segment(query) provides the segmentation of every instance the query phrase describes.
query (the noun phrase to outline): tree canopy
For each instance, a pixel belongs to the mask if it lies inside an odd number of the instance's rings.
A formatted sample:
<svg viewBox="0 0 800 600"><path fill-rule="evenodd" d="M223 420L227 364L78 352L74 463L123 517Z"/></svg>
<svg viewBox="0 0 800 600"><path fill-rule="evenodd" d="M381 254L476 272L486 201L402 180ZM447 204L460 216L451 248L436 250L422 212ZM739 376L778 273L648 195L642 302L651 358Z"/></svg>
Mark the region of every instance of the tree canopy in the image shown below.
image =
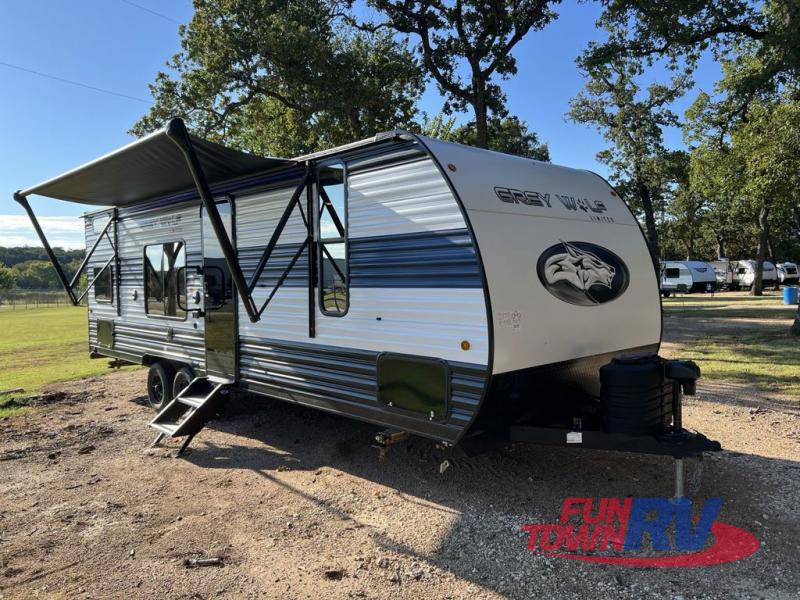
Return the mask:
<svg viewBox="0 0 800 600"><path fill-rule="evenodd" d="M546 143L541 143L536 133L529 130L526 122L512 116L503 118L495 117L489 119L488 124L490 133L488 149L496 151L546 162L550 161L549 149ZM418 128L419 132L425 135L447 141L476 146L476 122L471 121L459 126L455 122L455 117L446 117L443 112L430 119L425 119Z"/></svg>
<svg viewBox="0 0 800 600"><path fill-rule="evenodd" d="M662 209L668 187L680 176L681 167L685 164L680 154L667 150L663 142L663 128L678 125L678 118L669 105L684 93L691 83L687 75L675 75L668 84L653 83L643 90L640 82L644 69L641 62L617 55L610 63L596 64L584 57L578 61L587 79L585 89L571 101L568 115L574 121L595 126L611 146L598 154L597 159L609 166L612 181L622 189L634 208L643 215L647 238L655 261L661 257L658 227L656 223L656 212Z"/></svg>
<svg viewBox="0 0 800 600"><path fill-rule="evenodd" d="M539 30L558 17L549 6L558 4L560 0L521 0L510 2L485 2L474 0L460 0L454 3L440 0L367 0L370 5L380 10L388 21L382 24L371 24L368 28L374 30L384 27L416 36L418 54L427 73L431 76L446 99L444 112L463 111L469 107L473 111L474 145L490 148L492 135L498 135L498 129L490 127L490 117L501 118L507 116L505 93L494 78L507 79L517 72L517 64L512 52L516 45L532 30ZM462 63L468 75L462 74Z"/></svg>
<svg viewBox="0 0 800 600"><path fill-rule="evenodd" d="M195 0L195 12L190 23L180 28L181 51L167 64L176 76L160 71L150 89L156 102L149 112L132 127L131 132L140 136L158 128L171 116L183 116L190 128L208 138L261 154L294 155L348 142L380 131L410 125L416 113L416 102L423 88L424 77L410 48L390 33L358 31L346 23L345 5L334 0L301 0L289 3L277 0Z"/></svg>
<svg viewBox="0 0 800 600"><path fill-rule="evenodd" d="M9 268L2 265L0 265L0 290L5 289L9 289L13 288L16 282L16 277L12 269Z"/></svg>

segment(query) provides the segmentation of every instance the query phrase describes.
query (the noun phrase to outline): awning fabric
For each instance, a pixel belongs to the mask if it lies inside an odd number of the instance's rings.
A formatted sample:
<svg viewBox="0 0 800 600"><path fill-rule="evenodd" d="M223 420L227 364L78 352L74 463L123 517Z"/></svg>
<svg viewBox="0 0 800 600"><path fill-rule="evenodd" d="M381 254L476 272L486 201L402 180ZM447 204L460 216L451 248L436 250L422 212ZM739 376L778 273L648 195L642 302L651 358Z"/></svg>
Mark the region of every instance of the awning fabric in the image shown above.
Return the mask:
<svg viewBox="0 0 800 600"><path fill-rule="evenodd" d="M195 185L183 154L176 144L167 136L166 130L161 130L95 160L20 192L24 197L34 194L68 201L101 206L124 206L195 188ZM218 144L189 135L209 185L241 176L258 173L273 168L296 164L293 160L260 157L230 149Z"/></svg>

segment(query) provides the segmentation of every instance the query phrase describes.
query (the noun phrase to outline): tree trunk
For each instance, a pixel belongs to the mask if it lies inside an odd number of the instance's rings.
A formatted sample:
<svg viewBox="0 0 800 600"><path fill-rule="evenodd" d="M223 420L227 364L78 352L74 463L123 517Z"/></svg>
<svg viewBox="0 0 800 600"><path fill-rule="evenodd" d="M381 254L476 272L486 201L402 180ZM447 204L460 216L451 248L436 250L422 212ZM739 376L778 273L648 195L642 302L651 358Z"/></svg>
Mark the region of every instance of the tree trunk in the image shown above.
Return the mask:
<svg viewBox="0 0 800 600"><path fill-rule="evenodd" d="M654 265L658 272L659 260L661 257L661 252L654 214L651 194L648 186L644 184L640 183L637 187L639 197L645 217L645 225L646 233Z"/></svg>
<svg viewBox="0 0 800 600"><path fill-rule="evenodd" d="M474 81L473 85L474 99L473 106L475 114L476 130L476 146L483 148L489 148L488 118L488 112L486 104L486 97L485 82L478 81Z"/></svg>
<svg viewBox="0 0 800 600"><path fill-rule="evenodd" d="M758 217L759 231L759 237L756 261L757 261L755 278L752 289L752 296L761 296L763 288L763 264L766 256L768 236L769 235L768 226L769 207L763 202Z"/></svg>
<svg viewBox="0 0 800 600"><path fill-rule="evenodd" d="M716 236L717 246L717 258L720 260L726 258L725 251L725 240L722 236L718 235Z"/></svg>
<svg viewBox="0 0 800 600"><path fill-rule="evenodd" d="M797 313L796 311L795 319L791 327L790 326L789 334L793 336L800 336L800 305L799 303Z"/></svg>
<svg viewBox="0 0 800 600"><path fill-rule="evenodd" d="M767 224L767 258L774 263L776 256L774 251L773 240Z"/></svg>
<svg viewBox="0 0 800 600"><path fill-rule="evenodd" d="M355 108L349 111L348 118L355 138L359 139L364 136L362 131L362 127L360 114L358 110Z"/></svg>

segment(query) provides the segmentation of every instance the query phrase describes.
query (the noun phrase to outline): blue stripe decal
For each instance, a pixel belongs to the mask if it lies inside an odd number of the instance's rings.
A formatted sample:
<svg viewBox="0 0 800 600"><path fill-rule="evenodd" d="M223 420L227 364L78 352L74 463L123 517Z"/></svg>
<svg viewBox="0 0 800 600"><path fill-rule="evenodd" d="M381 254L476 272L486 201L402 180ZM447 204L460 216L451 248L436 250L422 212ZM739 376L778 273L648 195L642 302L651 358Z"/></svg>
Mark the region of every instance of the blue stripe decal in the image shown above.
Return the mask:
<svg viewBox="0 0 800 600"><path fill-rule="evenodd" d="M377 288L481 288L481 281L477 258L469 232L465 229L360 238L350 238L349 243L349 259L350 283L351 287ZM277 245L259 283L259 287L273 287L301 243ZM238 250L239 260L246 278L251 276L263 252L263 247L245 247ZM289 287L307 287L307 253L303 252L283 285Z"/></svg>
<svg viewBox="0 0 800 600"><path fill-rule="evenodd" d="M481 281L477 258L469 232L463 229L349 239L349 264L352 287L393 287L402 288L415 287L438 288L481 288Z"/></svg>

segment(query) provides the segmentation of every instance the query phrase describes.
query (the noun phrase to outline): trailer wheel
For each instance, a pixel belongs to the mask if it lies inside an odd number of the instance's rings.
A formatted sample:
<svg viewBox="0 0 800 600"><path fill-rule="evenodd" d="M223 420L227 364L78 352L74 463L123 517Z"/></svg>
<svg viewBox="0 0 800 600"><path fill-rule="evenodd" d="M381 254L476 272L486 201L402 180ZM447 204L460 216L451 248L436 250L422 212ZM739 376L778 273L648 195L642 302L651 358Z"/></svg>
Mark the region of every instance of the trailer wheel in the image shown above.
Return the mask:
<svg viewBox="0 0 800 600"><path fill-rule="evenodd" d="M192 369L187 366L182 366L176 373L173 380L172 389L172 396L173 398L177 397L180 392L188 386L195 377Z"/></svg>
<svg viewBox="0 0 800 600"><path fill-rule="evenodd" d="M671 292L669 291L663 291L662 294L664 298L669 298Z"/></svg>
<svg viewBox="0 0 800 600"><path fill-rule="evenodd" d="M151 365L148 372L147 384L148 400L149 406L158 412L172 400L172 386L174 378L174 369L169 363L161 362L156 362Z"/></svg>

